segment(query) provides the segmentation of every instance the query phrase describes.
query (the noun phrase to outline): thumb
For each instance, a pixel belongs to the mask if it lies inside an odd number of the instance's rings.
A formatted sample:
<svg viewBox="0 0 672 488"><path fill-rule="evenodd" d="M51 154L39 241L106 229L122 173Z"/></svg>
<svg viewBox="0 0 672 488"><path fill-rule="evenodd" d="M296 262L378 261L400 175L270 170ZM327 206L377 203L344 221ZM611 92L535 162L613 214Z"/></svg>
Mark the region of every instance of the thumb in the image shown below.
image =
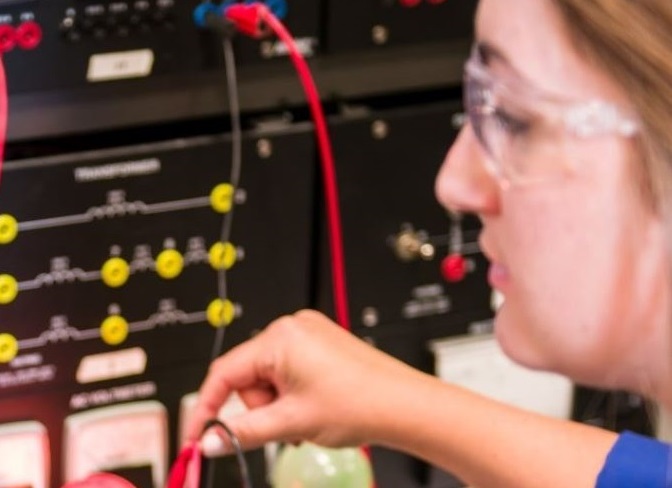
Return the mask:
<svg viewBox="0 0 672 488"><path fill-rule="evenodd" d="M242 414L228 418L220 425L215 424L205 432L202 441L203 453L208 457L214 457L234 453L236 449L234 444L237 440L245 451L261 447L268 442L301 438L298 426L291 424L292 412L297 410L285 399L281 399L273 403L250 410Z"/></svg>

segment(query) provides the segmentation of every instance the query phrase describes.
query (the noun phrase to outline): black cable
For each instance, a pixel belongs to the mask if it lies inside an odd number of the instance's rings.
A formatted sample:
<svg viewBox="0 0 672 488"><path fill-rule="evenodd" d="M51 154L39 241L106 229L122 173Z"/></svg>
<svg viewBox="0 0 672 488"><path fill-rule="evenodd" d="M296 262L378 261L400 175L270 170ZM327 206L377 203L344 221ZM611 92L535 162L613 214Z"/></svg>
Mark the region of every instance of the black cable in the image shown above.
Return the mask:
<svg viewBox="0 0 672 488"><path fill-rule="evenodd" d="M233 188L232 203L230 210L224 215L220 235L220 242L225 245L230 241L235 205L235 197L239 187L242 163L242 131L235 55L231 39L228 35L223 41L223 48L227 80L227 92L231 123L232 162L230 178L230 183ZM228 288L226 268L217 269L217 279L218 297L224 305L228 297ZM227 325L223 324L217 329L211 354L211 360L215 360L223 351L223 343Z"/></svg>
<svg viewBox="0 0 672 488"><path fill-rule="evenodd" d="M225 423L218 419L212 419L205 423L203 431L203 436L210 429L214 427L218 428L224 431L228 437L235 452L239 467L243 488L252 488L252 484L249 470L240 441L230 428ZM210 467L206 486L210 488L213 486L214 481L213 468L214 464L210 463Z"/></svg>
<svg viewBox="0 0 672 488"><path fill-rule="evenodd" d="M223 216L220 234L220 242L225 245L230 242L235 205L235 197L239 187L242 168L242 131L235 55L231 36L223 36L223 49L227 82L227 94L230 114L231 132L232 156L231 170L229 182L233 189L231 209ZM251 488L247 466L240 444L235 436L224 424L218 421L213 420L206 424L205 430L219 422L231 439L234 447L237 451L238 461L246 488ZM224 306L228 297L227 271L223 266L217 270L217 295ZM227 324L221 324L216 331L211 356L212 362L222 353ZM215 475L215 463L208 463L206 487L213 488Z"/></svg>

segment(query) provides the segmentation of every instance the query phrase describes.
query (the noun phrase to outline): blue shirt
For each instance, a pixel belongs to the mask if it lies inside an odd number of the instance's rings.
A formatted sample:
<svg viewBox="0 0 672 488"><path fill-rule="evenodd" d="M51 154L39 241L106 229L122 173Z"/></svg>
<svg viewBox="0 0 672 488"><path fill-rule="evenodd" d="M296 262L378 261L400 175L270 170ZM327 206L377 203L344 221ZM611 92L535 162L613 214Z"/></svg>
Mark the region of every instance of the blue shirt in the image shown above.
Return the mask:
<svg viewBox="0 0 672 488"><path fill-rule="evenodd" d="M605 463L598 477L596 488L672 488L672 446L650 438L626 431L620 435L608 455Z"/></svg>

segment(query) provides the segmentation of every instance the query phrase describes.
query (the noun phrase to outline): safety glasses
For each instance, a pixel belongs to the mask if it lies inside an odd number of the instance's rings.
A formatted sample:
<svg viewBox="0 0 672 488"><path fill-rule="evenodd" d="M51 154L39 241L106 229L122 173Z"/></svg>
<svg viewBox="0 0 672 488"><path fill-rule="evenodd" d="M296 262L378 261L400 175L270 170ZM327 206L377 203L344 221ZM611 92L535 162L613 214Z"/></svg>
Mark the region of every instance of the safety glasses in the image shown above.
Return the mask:
<svg viewBox="0 0 672 488"><path fill-rule="evenodd" d="M493 74L486 64L480 47L475 44L464 70L464 103L469 122L476 137L486 154L485 162L488 168L497 178L506 183L527 183L546 180L566 174L571 168L572 152L578 141L609 136L631 137L638 133L640 126L638 118L629 111L609 102L601 100L578 101L544 93L519 77L504 77Z"/></svg>

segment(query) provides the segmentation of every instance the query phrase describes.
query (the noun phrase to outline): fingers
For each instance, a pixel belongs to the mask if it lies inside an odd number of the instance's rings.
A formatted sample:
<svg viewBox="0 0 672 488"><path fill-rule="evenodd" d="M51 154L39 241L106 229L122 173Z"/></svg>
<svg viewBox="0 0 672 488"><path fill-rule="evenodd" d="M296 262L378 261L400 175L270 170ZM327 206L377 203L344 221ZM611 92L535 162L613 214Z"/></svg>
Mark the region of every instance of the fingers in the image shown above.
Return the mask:
<svg viewBox="0 0 672 488"><path fill-rule="evenodd" d="M248 409L254 409L269 404L277 398L277 392L271 385L263 385L262 386L246 389L238 390L238 394L245 405Z"/></svg>
<svg viewBox="0 0 672 488"><path fill-rule="evenodd" d="M306 425L305 418L298 417L298 412L311 401L298 402L294 412L284 410L288 396L297 398L309 391L315 390L312 378L319 378L319 371L325 367L325 356L319 352L327 345L331 349L331 340L334 336L333 325L326 317L316 312L301 312L291 316L281 317L268 325L264 331L214 361L200 390L198 403L193 418L187 429L188 440L196 440L201 437L204 424L210 419L216 418L221 406L234 390L238 393L251 411L241 416L227 419L227 424L234 422L232 427L237 434L240 429L241 441L247 446L254 447L271 440L284 440L289 434L301 439L302 432L297 427ZM315 344L317 349L311 356L315 365L313 370L296 367L296 348L301 344Z"/></svg>
<svg viewBox="0 0 672 488"><path fill-rule="evenodd" d="M221 406L233 391L243 391L253 389L261 385L269 385L269 379L265 377L272 368L272 364L265 364L273 361L272 354L260 355L262 334L254 339L242 344L216 360L212 363L207 376L199 391L198 403L193 418L188 427L187 435L189 440L195 440L200 437L203 427L208 420L216 417Z"/></svg>
<svg viewBox="0 0 672 488"><path fill-rule="evenodd" d="M289 427L296 424L289 420L295 410L291 405L291 400L282 399L242 414L225 420L225 424L233 433L245 450L258 448L270 441L282 441L288 439L297 439L298 429ZM212 457L234 452L232 441L225 431L219 429L215 440L210 432L206 433L202 446L206 456Z"/></svg>

